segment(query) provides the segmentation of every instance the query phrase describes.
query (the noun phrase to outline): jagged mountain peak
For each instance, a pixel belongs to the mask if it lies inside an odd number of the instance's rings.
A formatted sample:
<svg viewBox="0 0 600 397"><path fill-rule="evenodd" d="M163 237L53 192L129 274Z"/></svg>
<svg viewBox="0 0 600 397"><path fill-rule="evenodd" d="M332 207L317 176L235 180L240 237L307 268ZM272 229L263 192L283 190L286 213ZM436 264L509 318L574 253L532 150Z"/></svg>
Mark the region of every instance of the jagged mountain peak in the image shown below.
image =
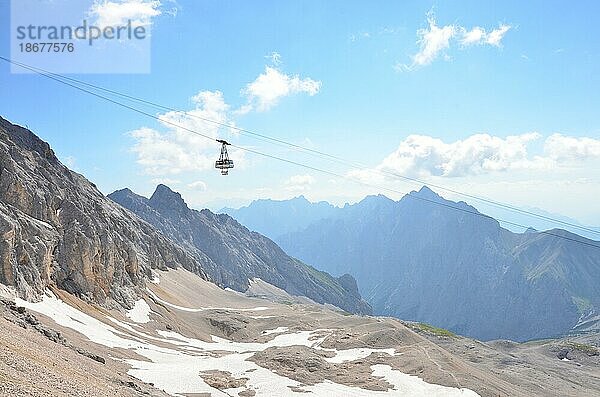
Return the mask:
<svg viewBox="0 0 600 397"><path fill-rule="evenodd" d="M423 185L418 191L411 191L410 194L413 195L424 198L431 199L442 199L443 201L443 198L427 186Z"/></svg>
<svg viewBox="0 0 600 397"><path fill-rule="evenodd" d="M375 195L369 195L367 196L358 203L375 203L380 202L393 203L394 201L386 196L382 194L379 194Z"/></svg>
<svg viewBox="0 0 600 397"><path fill-rule="evenodd" d="M115 191L107 197L111 198L111 196L118 197L116 196L121 197L138 198L143 197L138 195L128 188L124 188Z"/></svg>
<svg viewBox="0 0 600 397"><path fill-rule="evenodd" d="M206 265L206 270L212 280L224 287L228 287L242 292L248 290L249 280L257 277L264 281L295 295L305 296L319 303L330 303L351 312L370 313L372 309L361 299L355 280L350 276L339 280L326 273L321 272L289 256L272 241L256 232L251 232L227 214L215 214L207 209L199 211L187 207L180 194L163 185L159 185L150 199L136 200L129 195L112 193L109 197L156 227L164 234L190 251L206 257L210 260L210 266Z"/></svg>
<svg viewBox="0 0 600 397"><path fill-rule="evenodd" d="M149 200L151 206L160 210L175 211L181 214L189 211L189 208L182 197L180 193L174 191L167 186L163 184L159 184L152 195Z"/></svg>

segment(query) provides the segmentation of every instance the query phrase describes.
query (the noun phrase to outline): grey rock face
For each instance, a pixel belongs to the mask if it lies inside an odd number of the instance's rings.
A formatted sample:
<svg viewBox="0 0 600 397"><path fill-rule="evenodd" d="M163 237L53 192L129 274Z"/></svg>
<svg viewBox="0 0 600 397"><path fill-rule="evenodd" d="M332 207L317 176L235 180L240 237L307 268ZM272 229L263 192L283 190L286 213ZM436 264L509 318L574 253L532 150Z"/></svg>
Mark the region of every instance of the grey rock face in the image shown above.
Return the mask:
<svg viewBox="0 0 600 397"><path fill-rule="evenodd" d="M128 307L150 274L150 269L182 266L204 276L202 258L192 256L156 231L153 227L105 197L92 183L60 163L49 146L30 131L0 118L0 237L0 283L16 287L20 296L26 299L37 299L48 286L56 286L87 300L109 305L117 303Z"/></svg>
<svg viewBox="0 0 600 397"><path fill-rule="evenodd" d="M337 279L326 273L317 270L289 256L271 240L258 233L250 231L226 214L215 214L208 210L197 211L189 208L178 193L174 192L166 186L160 184L150 199L137 195L128 189L119 190L109 195L109 198L122 205L153 225L164 234L191 252L195 252L199 256L204 255L210 259L209 266L205 268L211 279L224 287L228 287L240 291L247 291L249 279L259 278L284 290L293 295L305 296L319 303L329 303L353 313L370 313L370 306L362 300L354 279L348 274L341 279Z"/></svg>

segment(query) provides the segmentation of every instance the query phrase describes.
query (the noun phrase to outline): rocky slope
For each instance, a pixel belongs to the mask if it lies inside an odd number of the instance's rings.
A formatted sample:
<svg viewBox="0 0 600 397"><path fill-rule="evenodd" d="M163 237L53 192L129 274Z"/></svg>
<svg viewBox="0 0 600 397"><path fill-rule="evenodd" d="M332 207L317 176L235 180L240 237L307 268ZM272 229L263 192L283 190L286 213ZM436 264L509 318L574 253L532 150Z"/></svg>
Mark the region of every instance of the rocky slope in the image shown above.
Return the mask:
<svg viewBox="0 0 600 397"><path fill-rule="evenodd" d="M520 235L503 229L495 219L472 215L466 211L478 211L465 203L445 200L426 187L397 202L382 196L370 196L359 203L342 208L332 217L314 223L302 231L280 237L276 240L287 252L332 274L350 273L355 276L365 298L373 306L375 313L389 315L408 320L423 321L466 335L486 340L500 338L523 340L555 336L567 332L578 323L597 315L600 307L600 249L532 231ZM559 229L551 232L590 244L590 240ZM423 199L441 202L438 206ZM458 211L447 207L458 207Z"/></svg>
<svg viewBox="0 0 600 397"><path fill-rule="evenodd" d="M117 191L107 196L154 226L167 236L189 251L206 255L214 265L206 268L210 278L223 287L228 287L238 291L247 291L250 279L259 278L294 295L306 296L316 302L332 304L353 313L370 313L371 309L361 298L355 281L350 275L344 275L337 279L324 272L319 271L289 256L272 241L256 232L251 232L226 214L215 214L208 210L197 211L189 208L179 194L160 184L150 199L138 195L127 189Z"/></svg>
<svg viewBox="0 0 600 397"><path fill-rule="evenodd" d="M130 306L154 268L163 269L182 266L204 276L203 266L210 261L201 255L191 256L148 224L105 197L91 182L61 164L48 144L28 130L0 118L0 283L15 287L21 297L36 300L48 286L54 285L86 300L108 305L115 303Z"/></svg>
<svg viewBox="0 0 600 397"><path fill-rule="evenodd" d="M46 295L42 302L11 301L10 290L0 288L0 313L0 394L21 396L108 395L164 395L161 390L171 395L264 397L271 396L415 396L550 397L599 395L600 387L599 335L521 344L505 341L483 343L422 324L402 322L396 319L349 315L310 303L282 304L244 296L236 292L224 290L181 268L165 272L156 270L157 279L131 311L107 310L88 304L62 291Z"/></svg>

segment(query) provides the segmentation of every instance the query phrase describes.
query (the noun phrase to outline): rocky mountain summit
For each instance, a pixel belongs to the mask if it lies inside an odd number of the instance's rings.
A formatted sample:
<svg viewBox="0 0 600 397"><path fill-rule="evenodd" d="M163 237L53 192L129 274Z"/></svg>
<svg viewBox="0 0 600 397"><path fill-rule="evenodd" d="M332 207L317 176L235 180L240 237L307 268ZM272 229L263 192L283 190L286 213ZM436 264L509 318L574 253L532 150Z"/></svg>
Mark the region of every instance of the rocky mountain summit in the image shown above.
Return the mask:
<svg viewBox="0 0 600 397"><path fill-rule="evenodd" d="M151 273L151 269L164 269L182 266L204 277L204 257L191 255L158 232L153 227L105 197L91 182L61 164L48 144L28 130L0 118L0 244L0 283L15 287L22 298L37 300L48 286L55 286L87 300L109 305L116 303L129 307Z"/></svg>
<svg viewBox="0 0 600 397"><path fill-rule="evenodd" d="M190 252L194 252L209 258L208 265L205 269L211 280L224 287L228 287L238 291L247 291L250 279L258 278L284 290L292 295L305 296L319 303L329 303L353 313L371 313L371 308L361 299L356 282L350 275L345 274L339 278L335 278L325 272L319 271L289 256L271 240L258 233L250 231L226 214L215 214L208 210L197 211L189 208L180 195L164 185L158 185L153 195L148 199L125 189L112 193L108 197L134 213L157 228L157 229Z"/></svg>

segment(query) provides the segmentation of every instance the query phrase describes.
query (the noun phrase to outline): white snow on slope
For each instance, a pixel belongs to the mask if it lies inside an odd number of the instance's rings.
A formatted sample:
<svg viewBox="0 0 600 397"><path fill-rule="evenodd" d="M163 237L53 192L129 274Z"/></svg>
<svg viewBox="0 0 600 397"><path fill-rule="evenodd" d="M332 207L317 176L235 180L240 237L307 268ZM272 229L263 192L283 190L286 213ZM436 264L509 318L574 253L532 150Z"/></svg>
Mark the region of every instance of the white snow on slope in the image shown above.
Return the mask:
<svg viewBox="0 0 600 397"><path fill-rule="evenodd" d="M416 376L409 375L393 369L388 365L373 365L372 367L374 376L381 376L389 383L395 385L395 389L399 389L394 396L416 396L439 397L453 396L472 397L476 397L479 395L470 389L460 389L447 387L428 383Z"/></svg>
<svg viewBox="0 0 600 397"><path fill-rule="evenodd" d="M158 331L158 336L137 330L127 324L108 317L119 329L107 324L68 305L48 292L42 302L32 303L17 299L17 304L51 317L55 322L85 335L92 341L112 348L117 347L132 350L150 361L129 359L125 361L132 367L127 373L143 381L150 383L174 396L185 394L206 393L216 397L237 396L246 388L229 389L221 391L211 387L202 380L198 373L208 370L221 370L230 372L236 378L248 378L246 387L254 391L256 397L278 396L287 397L298 397L298 393L292 391L289 387L300 387L306 391L302 396L321 396L325 397L340 396L360 397L379 396L427 396L472 397L478 395L470 390L429 384L417 377L404 374L386 365L376 365L372 367L375 376L381 376L395 386L393 390L375 392L326 381L312 386L303 386L298 382L276 374L248 360L255 352L274 346L302 345L320 349L319 345L328 335L327 330L303 331L279 334L266 343L236 342L213 336L210 342L189 338L174 332ZM336 352L335 360L343 360L372 353L367 349L351 349L347 351L337 351L333 349L322 349ZM155 346L151 341L158 341L170 348ZM229 352L229 354L216 354L216 352ZM391 349L373 350L386 352Z"/></svg>
<svg viewBox="0 0 600 397"><path fill-rule="evenodd" d="M277 327L277 328L269 330L266 330L262 331L262 334L265 335L276 334L285 332L289 331L289 328L287 327Z"/></svg>
<svg viewBox="0 0 600 397"><path fill-rule="evenodd" d="M147 303L143 299L139 299L141 300L136 301L133 308L131 310L127 311L126 316L135 322L140 324L147 323L151 320L149 316L152 311Z"/></svg>
<svg viewBox="0 0 600 397"><path fill-rule="evenodd" d="M15 300L17 305L26 307L26 308L43 314L51 318L58 324L65 327L70 328L84 335L93 342L112 348L136 349L146 346L144 342L142 342L137 338L133 338L129 336L124 332L118 330L68 305L57 298L51 292L47 292L42 301L35 303L30 302L19 299ZM128 336L126 339L122 336Z"/></svg>
<svg viewBox="0 0 600 397"><path fill-rule="evenodd" d="M397 354L393 348L385 349L356 348L351 349L342 350L330 349L322 349L328 351L333 351L336 355L329 358L325 358L325 360L331 363L340 363L352 361L365 358L369 356L373 353L385 353L393 356Z"/></svg>

